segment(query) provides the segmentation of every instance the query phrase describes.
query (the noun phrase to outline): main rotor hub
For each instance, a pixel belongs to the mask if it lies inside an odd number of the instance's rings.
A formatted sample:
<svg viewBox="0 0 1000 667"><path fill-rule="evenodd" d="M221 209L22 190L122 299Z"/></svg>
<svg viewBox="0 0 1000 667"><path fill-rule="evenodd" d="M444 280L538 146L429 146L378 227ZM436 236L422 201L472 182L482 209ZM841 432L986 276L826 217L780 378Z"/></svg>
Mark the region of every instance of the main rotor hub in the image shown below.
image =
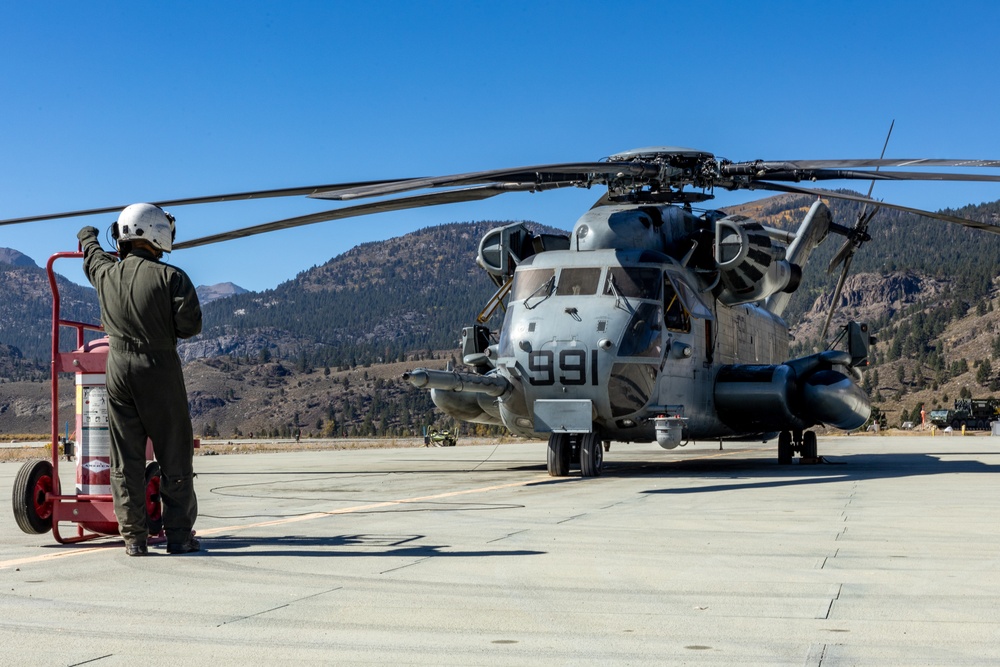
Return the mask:
<svg viewBox="0 0 1000 667"><path fill-rule="evenodd" d="M622 152L607 158L610 163L640 162L658 166L658 173L652 177L638 177L623 175L608 180L609 199L618 202L643 203L689 203L705 201L714 197L712 190L718 177L718 164L712 153L683 147L647 147ZM686 186L697 188L702 192L684 191Z"/></svg>

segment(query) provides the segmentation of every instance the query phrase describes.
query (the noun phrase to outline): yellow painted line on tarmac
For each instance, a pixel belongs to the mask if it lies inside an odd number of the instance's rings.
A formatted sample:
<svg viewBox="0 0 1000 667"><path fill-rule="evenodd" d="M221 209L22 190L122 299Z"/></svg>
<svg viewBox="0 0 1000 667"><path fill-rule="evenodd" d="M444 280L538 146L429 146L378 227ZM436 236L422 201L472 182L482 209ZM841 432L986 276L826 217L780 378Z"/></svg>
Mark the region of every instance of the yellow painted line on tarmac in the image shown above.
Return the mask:
<svg viewBox="0 0 1000 667"><path fill-rule="evenodd" d="M387 501L306 514L256 523L197 530L198 536L206 536L239 531L255 528L281 525L317 519L330 516L362 512L406 504L418 503L465 495L487 492L530 485L551 478L546 475L511 483L442 493L425 496ZM0 561L0 569L7 569L23 565L95 553L111 548L121 548L121 544L103 544L99 546L81 548L10 560Z"/></svg>

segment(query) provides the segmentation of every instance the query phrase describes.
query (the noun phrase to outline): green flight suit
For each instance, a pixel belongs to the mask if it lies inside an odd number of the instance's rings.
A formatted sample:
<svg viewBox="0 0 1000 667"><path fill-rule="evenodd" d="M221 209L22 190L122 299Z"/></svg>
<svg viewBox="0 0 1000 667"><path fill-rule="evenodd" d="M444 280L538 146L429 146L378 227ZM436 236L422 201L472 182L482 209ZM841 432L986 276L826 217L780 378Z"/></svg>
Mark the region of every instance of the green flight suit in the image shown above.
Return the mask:
<svg viewBox="0 0 1000 667"><path fill-rule="evenodd" d="M110 339L106 374L111 448L111 482L115 513L121 534L127 542L144 542L148 536L145 497L146 438L150 437L161 472L162 520L168 543L182 543L190 538L198 510L193 481L193 434L180 358L176 350L177 339L195 336L202 328L202 314L194 285L181 269L159 262L151 252L136 248L121 261L103 251L97 238L97 229L86 226L78 235L84 251L84 272L98 292L103 326Z"/></svg>

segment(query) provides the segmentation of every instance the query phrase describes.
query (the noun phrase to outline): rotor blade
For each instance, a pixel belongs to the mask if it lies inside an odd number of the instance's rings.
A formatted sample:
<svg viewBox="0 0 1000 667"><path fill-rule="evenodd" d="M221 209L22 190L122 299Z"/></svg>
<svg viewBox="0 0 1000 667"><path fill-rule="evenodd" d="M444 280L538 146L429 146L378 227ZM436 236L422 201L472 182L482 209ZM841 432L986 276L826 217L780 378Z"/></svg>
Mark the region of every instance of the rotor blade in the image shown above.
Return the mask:
<svg viewBox="0 0 1000 667"><path fill-rule="evenodd" d="M426 178L408 179L394 183L365 186L329 194L321 193L312 196L313 198L342 200L387 195L420 189L499 182L543 183L556 180L562 183L561 187L573 186L575 181L588 184L605 181L600 177L630 176L639 178L657 176L661 169L655 164L639 162L591 162L587 163L568 163L483 171Z"/></svg>
<svg viewBox="0 0 1000 667"><path fill-rule="evenodd" d="M894 127L894 118L891 122L883 147L882 151L880 155L880 159L883 159ZM871 198L875 182L874 178L870 184L866 197ZM863 208L858 220L859 226L867 208L867 203ZM876 171L880 171L880 167L876 167Z"/></svg>
<svg viewBox="0 0 1000 667"><path fill-rule="evenodd" d="M853 180L938 181L987 182L1000 182L1000 175L932 172L918 172L845 170L823 169L821 170L764 172L761 177L771 180L788 180L792 181L815 180Z"/></svg>
<svg viewBox="0 0 1000 667"><path fill-rule="evenodd" d="M932 159L928 158L890 159L849 159L815 160L761 161L736 162L723 165L723 173L741 172L746 174L748 169L757 169L765 172L771 170L778 171L800 169L839 169L886 167L916 167L920 168L935 167L1000 168L1000 160L960 159Z"/></svg>
<svg viewBox="0 0 1000 667"><path fill-rule="evenodd" d="M831 260L828 266L827 273L831 273L843 262L853 255L853 251L855 245L852 239L848 238L844 242Z"/></svg>
<svg viewBox="0 0 1000 667"><path fill-rule="evenodd" d="M198 204L294 196L307 196L319 193L397 182L405 179L392 179L394 180L371 181L275 189L167 200L149 202L161 207L168 207ZM130 204L113 206L0 220L0 226L30 222L77 217L119 212Z"/></svg>
<svg viewBox="0 0 1000 667"><path fill-rule="evenodd" d="M753 184L754 189L758 189L833 198L859 202L906 212L996 234L1000 234L1000 225L994 225L955 216L927 211L871 199L864 196L806 188L789 185L760 181Z"/></svg>
<svg viewBox="0 0 1000 667"><path fill-rule="evenodd" d="M847 237L830 262L828 266L827 273L831 273L834 269L860 249L861 244L871 239L867 234L867 228L872 218L876 215L880 208L879 206L875 206L871 211L867 211L868 203L864 203L854 228L848 232Z"/></svg>
<svg viewBox="0 0 1000 667"><path fill-rule="evenodd" d="M486 199L507 192L523 189L517 184L496 184L400 198L358 205L270 222L211 235L173 244L173 250L179 250L252 236L264 233L322 222L384 212L403 210L421 207Z"/></svg>
<svg viewBox="0 0 1000 667"><path fill-rule="evenodd" d="M829 311L821 333L821 340L825 340L834 314L839 304L840 295L844 284L846 280L853 257L853 253L848 255L845 261L844 267L839 277Z"/></svg>

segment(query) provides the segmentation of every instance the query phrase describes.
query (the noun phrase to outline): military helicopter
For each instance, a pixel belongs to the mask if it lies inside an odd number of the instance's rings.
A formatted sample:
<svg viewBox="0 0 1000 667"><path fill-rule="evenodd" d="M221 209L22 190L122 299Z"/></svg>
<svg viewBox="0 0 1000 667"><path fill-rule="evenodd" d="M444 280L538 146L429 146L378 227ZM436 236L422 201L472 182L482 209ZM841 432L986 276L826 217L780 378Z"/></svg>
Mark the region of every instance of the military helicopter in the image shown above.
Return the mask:
<svg viewBox="0 0 1000 667"><path fill-rule="evenodd" d="M846 238L830 269L843 265L838 294L854 253L868 240L867 226L878 207L897 209L997 234L1000 226L883 202L858 194L814 190L798 184L823 180L1000 182L1000 175L889 170L883 168L1000 168L998 160L895 159L807 160L734 162L697 149L656 147L621 152L603 161L532 166L443 176L290 188L155 202L167 206L298 195L340 201L382 196L379 201L290 218L175 243L177 250L326 221L382 212L484 199L504 193L604 185L608 189L567 234L536 234L520 222L490 231L480 242L477 262L499 287L475 323L462 331L462 360L472 371L415 369L403 375L412 385L430 390L433 403L456 420L502 426L516 435L547 439L547 469L551 476L565 476L577 465L583 477L599 476L609 442L656 442L667 450L698 440L778 440L778 463L791 464L795 453L806 459L818 458L814 427L822 425L848 430L862 426L872 413L868 397L858 384L873 340L865 323L848 323L840 333L846 347L789 360L789 329L781 316L814 249L832 233ZM695 211L693 205L713 199L715 188L808 194L817 198L795 232L769 228L746 217L713 210ZM821 196L851 200L867 206L852 227L836 224ZM123 205L0 221L5 224L119 211ZM498 306L505 310L498 332L483 325Z"/></svg>

